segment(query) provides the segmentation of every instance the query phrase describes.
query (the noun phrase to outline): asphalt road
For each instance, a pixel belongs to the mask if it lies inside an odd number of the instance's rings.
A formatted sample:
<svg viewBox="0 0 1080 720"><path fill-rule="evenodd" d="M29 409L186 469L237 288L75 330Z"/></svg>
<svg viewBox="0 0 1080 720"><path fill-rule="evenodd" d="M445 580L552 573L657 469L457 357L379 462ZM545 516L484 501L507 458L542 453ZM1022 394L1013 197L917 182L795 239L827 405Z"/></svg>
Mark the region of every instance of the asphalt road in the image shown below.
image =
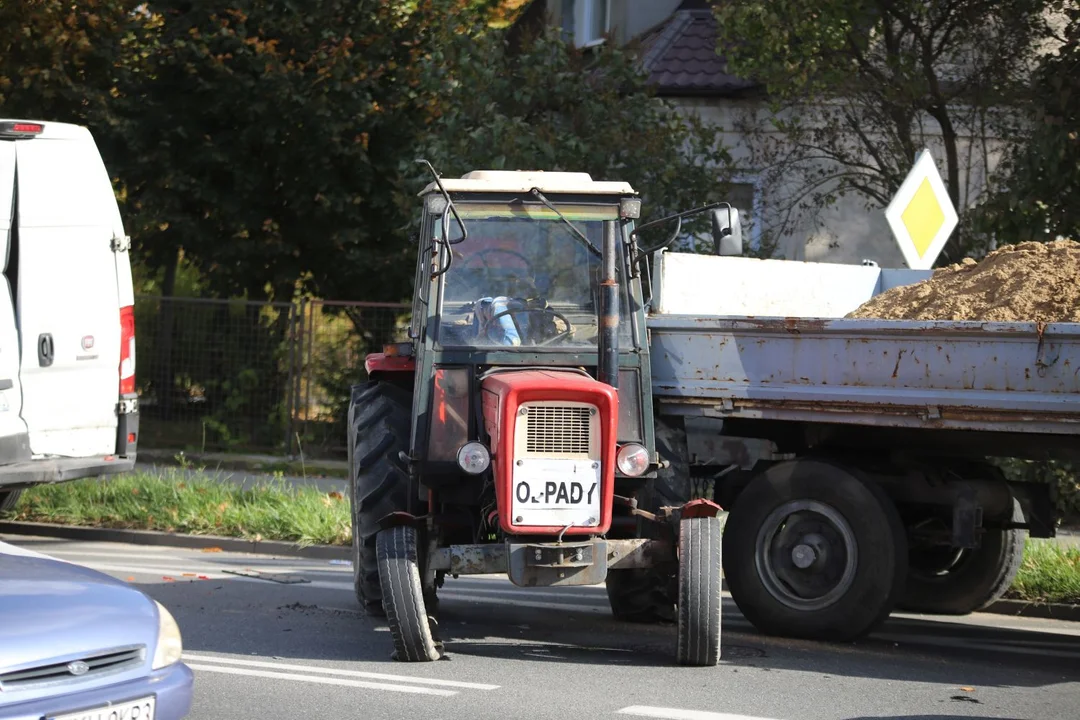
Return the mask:
<svg viewBox="0 0 1080 720"><path fill-rule="evenodd" d="M725 596L723 662L716 668L683 668L673 665L673 628L622 624L611 620L603 588L523 590L499 578L449 579L441 592L440 625L449 659L424 665L390 661L390 638L385 624L359 614L352 591L350 567L338 563L139 546L11 537L7 541L105 571L138 586L170 608L184 632L185 660L196 672L196 694L191 719L234 720L241 718L411 718L469 720L517 718L673 718L679 720L794 720L884 718L1008 718L1029 720L1080 718L1080 623L981 615L954 618L896 615L874 636L858 643L835 645L762 637ZM250 570L291 575L307 581L289 584L229 574L227 570Z"/></svg>

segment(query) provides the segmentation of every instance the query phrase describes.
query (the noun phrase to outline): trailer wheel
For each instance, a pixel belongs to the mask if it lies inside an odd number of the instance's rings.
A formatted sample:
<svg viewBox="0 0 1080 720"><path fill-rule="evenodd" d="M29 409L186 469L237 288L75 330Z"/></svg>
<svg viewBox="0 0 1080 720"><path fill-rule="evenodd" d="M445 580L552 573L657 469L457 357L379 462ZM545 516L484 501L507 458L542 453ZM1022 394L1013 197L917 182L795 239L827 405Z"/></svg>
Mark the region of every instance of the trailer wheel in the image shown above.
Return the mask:
<svg viewBox="0 0 1080 720"><path fill-rule="evenodd" d="M718 517L684 519L680 521L678 591L677 660L680 665L713 666L719 662L721 647L721 586L722 582L721 543L722 527Z"/></svg>
<svg viewBox="0 0 1080 720"><path fill-rule="evenodd" d="M421 583L418 535L415 528L407 526L394 526L377 533L376 546L379 578L383 589L383 603L395 649L393 658L400 661L421 662L439 660L441 649L432 632L432 619L428 615Z"/></svg>
<svg viewBox="0 0 1080 720"><path fill-rule="evenodd" d="M357 599L367 613L374 616L384 615L375 545L381 519L392 512L408 510L408 475L399 457L400 452L406 450L410 427L411 399L407 392L390 384L376 381L353 387L349 412L349 455L352 516L354 586Z"/></svg>
<svg viewBox="0 0 1080 720"><path fill-rule="evenodd" d="M671 562L647 569L617 570L609 571L606 582L607 593L613 616L618 620L639 623L670 623L676 621L676 609L678 593L677 582L678 567L676 558L672 557ZM649 512L656 512L663 506L681 507L692 498L684 430L659 419L655 422L655 436L658 454L669 464L659 469L656 478L646 480L644 488L637 495L638 507ZM643 520L639 525L640 536L675 541L669 531L664 539L662 531L667 529Z"/></svg>
<svg viewBox="0 0 1080 720"><path fill-rule="evenodd" d="M851 641L873 630L887 617L902 591L908 561L906 537L897 510L879 487L864 481L845 468L826 461L799 460L773 466L753 480L731 507L725 530L724 571L729 589L742 614L762 632L774 635L833 641Z"/></svg>
<svg viewBox="0 0 1080 720"><path fill-rule="evenodd" d="M904 596L898 604L899 608L907 611L931 614L963 615L983 609L1001 598L1012 584L1022 563L1028 531L1021 529L986 529L983 534L979 548L966 548L938 547L913 549L910 554L909 569ZM1014 511L1014 519L1024 520L1017 502Z"/></svg>
<svg viewBox="0 0 1080 720"><path fill-rule="evenodd" d="M23 491L22 489L16 489L14 490L0 491L0 513L12 510L17 503Z"/></svg>

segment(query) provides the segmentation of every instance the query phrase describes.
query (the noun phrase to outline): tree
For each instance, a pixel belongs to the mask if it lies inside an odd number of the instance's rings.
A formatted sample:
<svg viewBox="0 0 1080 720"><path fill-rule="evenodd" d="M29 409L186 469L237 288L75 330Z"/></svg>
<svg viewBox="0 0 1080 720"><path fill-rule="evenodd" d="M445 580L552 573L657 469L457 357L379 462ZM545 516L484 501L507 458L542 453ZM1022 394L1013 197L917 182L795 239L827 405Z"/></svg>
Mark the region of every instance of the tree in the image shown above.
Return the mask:
<svg viewBox="0 0 1080 720"><path fill-rule="evenodd" d="M1036 71L1023 105L1025 115L1024 131L1003 162L996 191L973 214L977 229L997 243L1052 240L1059 236L1080 240L1080 209L1073 199L1080 188L1080 14L1080 8L1072 7L1066 11L1060 46L1056 52L1046 55Z"/></svg>
<svg viewBox="0 0 1080 720"><path fill-rule="evenodd" d="M723 198L731 159L721 141L719 130L678 112L672 105L652 94L633 54L614 46L580 50L563 41L556 31L543 31L510 44L502 32L469 39L469 47L458 47L452 59L455 69L452 82L440 97L440 112L429 128L422 151L443 175L453 176L475 169L534 169L588 172L596 179L625 180L643 195L643 221ZM411 193L427 182L423 169L411 164Z"/></svg>
<svg viewBox="0 0 1080 720"><path fill-rule="evenodd" d="M943 262L957 261L976 239L964 231L963 212L979 198L996 158L1015 132L1016 103L1029 76L1038 42L1048 37L1047 16L1062 3L1046 0L820 0L809 4L792 0L739 0L717 4L718 50L727 56L732 73L759 81L770 98L770 113L763 124L759 117L744 127L752 142L754 158L781 211L773 236L790 233L797 220L826 208L845 195L859 195L869 208L886 206L920 150L927 146L944 165L946 187L963 220L941 256Z"/></svg>

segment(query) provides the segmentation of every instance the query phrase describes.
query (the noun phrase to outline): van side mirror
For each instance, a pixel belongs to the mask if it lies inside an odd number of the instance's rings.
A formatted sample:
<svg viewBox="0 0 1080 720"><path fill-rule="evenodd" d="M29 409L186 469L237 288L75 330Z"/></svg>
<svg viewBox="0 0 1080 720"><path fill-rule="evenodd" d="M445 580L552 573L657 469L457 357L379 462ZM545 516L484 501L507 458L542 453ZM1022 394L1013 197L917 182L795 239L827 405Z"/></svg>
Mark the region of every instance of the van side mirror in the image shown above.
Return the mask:
<svg viewBox="0 0 1080 720"><path fill-rule="evenodd" d="M714 244L714 251L716 255L725 256L740 256L743 252L742 229L738 210L730 206L723 208L712 209L712 232Z"/></svg>

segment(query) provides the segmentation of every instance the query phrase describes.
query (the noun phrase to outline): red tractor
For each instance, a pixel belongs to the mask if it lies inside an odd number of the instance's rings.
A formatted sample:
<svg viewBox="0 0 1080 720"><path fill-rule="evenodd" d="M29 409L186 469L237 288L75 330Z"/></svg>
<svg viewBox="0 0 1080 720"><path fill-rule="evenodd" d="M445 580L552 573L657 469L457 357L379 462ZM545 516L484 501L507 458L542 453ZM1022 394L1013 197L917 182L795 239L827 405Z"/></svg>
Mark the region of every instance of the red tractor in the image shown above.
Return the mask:
<svg viewBox="0 0 1080 720"><path fill-rule="evenodd" d="M387 617L398 661L432 661L443 653L435 628L437 593L447 575L505 573L516 586L606 585L614 616L631 621L673 621L677 627L676 659L683 665L715 665L720 657L721 522L719 505L691 495L689 476L663 425L654 422L639 250L635 228L641 201L628 183L595 181L584 173L472 172L459 179L440 179L436 178L420 194L423 204L410 342L391 346L365 360L370 382L353 388L349 414L354 579L358 600L369 613Z"/></svg>

